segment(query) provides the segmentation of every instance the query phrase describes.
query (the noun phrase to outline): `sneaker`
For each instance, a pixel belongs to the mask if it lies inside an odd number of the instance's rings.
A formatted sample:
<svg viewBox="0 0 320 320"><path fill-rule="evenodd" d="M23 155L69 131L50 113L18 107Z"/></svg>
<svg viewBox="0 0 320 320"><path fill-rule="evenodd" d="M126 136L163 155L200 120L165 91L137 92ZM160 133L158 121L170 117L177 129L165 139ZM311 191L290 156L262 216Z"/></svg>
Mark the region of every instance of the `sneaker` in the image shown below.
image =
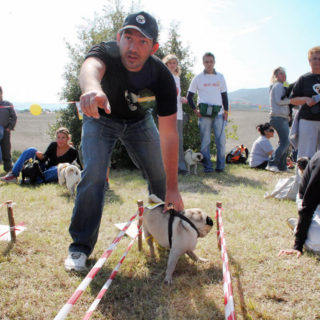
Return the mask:
<svg viewBox="0 0 320 320"><path fill-rule="evenodd" d="M294 230L297 224L297 219L295 218L289 218L288 220L287 218L287 223L289 227L293 230Z"/></svg>
<svg viewBox="0 0 320 320"><path fill-rule="evenodd" d="M82 271L86 270L86 263L87 257L84 253L80 252L69 252L67 259L65 261L65 269L68 271L74 270L77 271Z"/></svg>
<svg viewBox="0 0 320 320"><path fill-rule="evenodd" d="M280 169L279 171L278 167L275 166L271 166L267 165L266 170L273 172L280 172Z"/></svg>
<svg viewBox="0 0 320 320"><path fill-rule="evenodd" d="M12 174L12 172L9 172L6 176L2 177L1 176L1 181L9 183L12 182L17 183L17 177Z"/></svg>
<svg viewBox="0 0 320 320"><path fill-rule="evenodd" d="M224 169L220 169L216 168L215 171L215 172L220 173L224 172Z"/></svg>

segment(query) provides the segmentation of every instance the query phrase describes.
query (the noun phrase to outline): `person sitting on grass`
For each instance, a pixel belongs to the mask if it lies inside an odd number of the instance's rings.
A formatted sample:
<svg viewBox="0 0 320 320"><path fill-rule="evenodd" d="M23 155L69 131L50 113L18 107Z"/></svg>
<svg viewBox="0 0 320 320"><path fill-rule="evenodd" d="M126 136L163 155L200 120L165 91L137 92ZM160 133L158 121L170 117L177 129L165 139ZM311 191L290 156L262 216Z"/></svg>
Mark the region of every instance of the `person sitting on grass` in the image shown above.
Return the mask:
<svg viewBox="0 0 320 320"><path fill-rule="evenodd" d="M265 169L268 164L269 159L273 153L273 148L269 140L271 138L274 136L274 130L269 123L264 123L266 124L261 124L256 127L257 131L260 133L260 137L254 141L249 157L249 164L251 168L261 169Z"/></svg>
<svg viewBox="0 0 320 320"><path fill-rule="evenodd" d="M302 255L304 244L308 249L307 241L311 234L311 230L314 235L314 227L316 227L316 236L318 237L317 249L312 248L312 251L320 253L320 240L319 242L320 224L319 218L313 214L319 215L315 211L320 202L319 192L320 188L320 151L317 151L311 159L303 173L302 179L299 188L299 198L303 200L299 206L298 204L298 212L299 216L295 232L295 241L293 249L280 250L278 256L297 254L296 255L298 259ZM316 226L313 222L316 221ZM290 224L290 219L288 221Z"/></svg>
<svg viewBox="0 0 320 320"><path fill-rule="evenodd" d="M64 163L66 162L71 163L76 160L82 171L82 166L80 161L78 152L73 146L71 140L71 136L68 129L61 126L56 132L56 141L50 143L46 151L43 153L39 151L35 148L29 148L24 150L14 165L12 171L5 176L1 178L1 181L9 183L12 182L17 182L17 180L25 162L27 160L31 158L41 161L41 167L43 171L45 182L54 182L58 181L58 177L57 166L60 163ZM40 180L38 182L40 183L44 181Z"/></svg>

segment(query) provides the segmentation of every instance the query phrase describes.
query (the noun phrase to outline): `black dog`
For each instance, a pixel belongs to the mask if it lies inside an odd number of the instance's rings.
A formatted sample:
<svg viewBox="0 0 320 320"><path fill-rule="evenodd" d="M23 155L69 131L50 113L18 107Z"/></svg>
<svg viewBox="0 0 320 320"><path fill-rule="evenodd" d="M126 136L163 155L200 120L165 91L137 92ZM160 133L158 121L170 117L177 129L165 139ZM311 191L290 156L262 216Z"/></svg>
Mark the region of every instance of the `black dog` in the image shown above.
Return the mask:
<svg viewBox="0 0 320 320"><path fill-rule="evenodd" d="M29 159L25 161L22 170L22 179L21 184L24 184L26 178L29 178L29 183L31 184L35 184L38 176L44 181L45 181L45 178L39 162L40 161L36 160Z"/></svg>

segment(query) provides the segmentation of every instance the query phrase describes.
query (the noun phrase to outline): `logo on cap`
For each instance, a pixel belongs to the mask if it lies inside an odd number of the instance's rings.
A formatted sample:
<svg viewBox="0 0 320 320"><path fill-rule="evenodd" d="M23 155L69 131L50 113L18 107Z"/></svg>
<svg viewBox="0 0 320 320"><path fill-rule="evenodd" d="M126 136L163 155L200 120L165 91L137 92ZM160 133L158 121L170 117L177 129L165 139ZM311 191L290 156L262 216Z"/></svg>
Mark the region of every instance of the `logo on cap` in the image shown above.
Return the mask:
<svg viewBox="0 0 320 320"><path fill-rule="evenodd" d="M140 24L145 24L146 22L145 17L143 15L139 15L136 17L136 21Z"/></svg>

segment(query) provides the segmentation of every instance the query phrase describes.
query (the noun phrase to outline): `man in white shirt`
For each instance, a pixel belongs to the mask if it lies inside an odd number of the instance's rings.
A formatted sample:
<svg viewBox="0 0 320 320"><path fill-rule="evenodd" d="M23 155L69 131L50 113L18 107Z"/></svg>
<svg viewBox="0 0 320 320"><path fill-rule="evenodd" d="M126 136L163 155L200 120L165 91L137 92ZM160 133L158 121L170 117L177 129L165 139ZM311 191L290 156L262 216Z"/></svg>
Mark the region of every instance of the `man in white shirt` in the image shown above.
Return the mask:
<svg viewBox="0 0 320 320"><path fill-rule="evenodd" d="M213 166L211 160L210 149L211 137L211 130L213 129L215 137L215 141L217 152L216 172L223 172L225 167L225 151L226 137L224 128L227 121L229 104L228 103L227 86L223 75L215 71L214 67L215 63L215 58L213 54L209 52L204 54L203 59L204 71L194 77L189 87L187 99L192 109L199 119L199 125L201 141L201 152L204 156L203 163L205 173L213 172ZM198 93L198 109L193 100L194 93Z"/></svg>

